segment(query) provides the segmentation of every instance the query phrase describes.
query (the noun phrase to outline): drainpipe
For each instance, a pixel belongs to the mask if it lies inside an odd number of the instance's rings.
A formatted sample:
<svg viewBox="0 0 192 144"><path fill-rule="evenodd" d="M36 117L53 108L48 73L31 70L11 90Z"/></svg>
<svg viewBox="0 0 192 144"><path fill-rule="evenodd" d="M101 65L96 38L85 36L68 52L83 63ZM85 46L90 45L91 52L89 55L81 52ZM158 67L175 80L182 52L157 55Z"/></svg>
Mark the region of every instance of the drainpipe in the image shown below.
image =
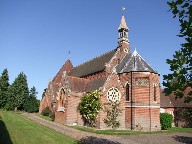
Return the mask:
<svg viewBox="0 0 192 144"><path fill-rule="evenodd" d="M131 130L133 130L133 107L132 109L133 103L132 95L133 91L133 85L132 74L132 70L131 73Z"/></svg>
<svg viewBox="0 0 192 144"><path fill-rule="evenodd" d="M150 93L151 88L150 81L151 83L150 78L149 76L149 111L150 123L150 132L151 130L151 102L150 98L151 96L150 97L151 91Z"/></svg>

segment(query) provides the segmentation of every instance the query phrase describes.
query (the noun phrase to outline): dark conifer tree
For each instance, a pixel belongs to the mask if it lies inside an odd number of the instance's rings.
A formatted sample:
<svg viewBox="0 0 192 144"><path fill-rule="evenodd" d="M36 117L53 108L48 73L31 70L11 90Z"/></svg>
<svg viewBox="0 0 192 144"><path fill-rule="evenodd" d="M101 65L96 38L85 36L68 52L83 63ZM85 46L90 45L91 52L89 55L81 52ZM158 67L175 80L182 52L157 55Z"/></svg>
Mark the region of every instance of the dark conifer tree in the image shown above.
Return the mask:
<svg viewBox="0 0 192 144"><path fill-rule="evenodd" d="M28 99L27 97L25 104L24 102L24 110L27 112L37 112L39 109L39 100L37 100L37 97L36 99L38 92L37 93L36 88L33 86L30 90L29 95Z"/></svg>
<svg viewBox="0 0 192 144"><path fill-rule="evenodd" d="M23 106L26 101L26 100L29 96L29 91L28 86L27 79L26 75L22 72L21 72L10 87L9 90L9 102L11 107L9 108L16 110L19 108L21 110L23 110Z"/></svg>
<svg viewBox="0 0 192 144"><path fill-rule="evenodd" d="M3 108L5 105L7 101L8 95L9 80L8 70L6 69L4 69L2 74L0 78L0 108Z"/></svg>

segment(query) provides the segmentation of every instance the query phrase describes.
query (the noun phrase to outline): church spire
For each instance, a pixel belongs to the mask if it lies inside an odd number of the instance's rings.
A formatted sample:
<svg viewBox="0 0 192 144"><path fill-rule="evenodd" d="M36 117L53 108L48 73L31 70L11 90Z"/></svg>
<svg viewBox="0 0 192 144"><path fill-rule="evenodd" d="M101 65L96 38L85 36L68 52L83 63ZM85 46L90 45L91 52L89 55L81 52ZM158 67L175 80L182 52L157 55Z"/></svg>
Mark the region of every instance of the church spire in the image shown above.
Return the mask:
<svg viewBox="0 0 192 144"><path fill-rule="evenodd" d="M126 23L124 15L125 8L122 8L122 16L119 28L118 29L119 35L118 42L119 44L124 43L129 43L128 36L128 32L129 30Z"/></svg>

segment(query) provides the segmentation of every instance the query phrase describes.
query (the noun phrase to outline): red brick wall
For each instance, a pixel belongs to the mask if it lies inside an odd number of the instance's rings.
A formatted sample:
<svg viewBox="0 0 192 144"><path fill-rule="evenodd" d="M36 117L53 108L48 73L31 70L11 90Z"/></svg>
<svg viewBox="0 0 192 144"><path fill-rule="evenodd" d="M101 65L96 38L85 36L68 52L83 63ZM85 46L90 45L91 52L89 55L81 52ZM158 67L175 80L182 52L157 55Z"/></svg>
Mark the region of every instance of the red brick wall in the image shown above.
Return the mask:
<svg viewBox="0 0 192 144"><path fill-rule="evenodd" d="M124 89L124 97L126 88L125 87L126 83L130 83L129 96L131 101L131 87L132 89L132 101L133 99L132 108L132 117L133 115L132 125L134 129L151 130L159 130L160 128L160 121L159 117L160 109L160 93L159 82L159 78L158 74L155 74L147 72L133 72L132 75L132 86L131 83L131 73L127 74L124 74L120 75L120 77L121 83ZM126 101L125 106L126 106L125 115L125 124L126 128L131 128L131 103L130 101ZM149 80L149 84L146 86L137 86L135 82L136 78L144 78ZM154 86L153 88L154 82L156 85L156 101L154 101Z"/></svg>
<svg viewBox="0 0 192 144"><path fill-rule="evenodd" d="M47 91L46 91L45 95L41 101L40 102L39 113L41 113L43 109L45 109L46 107L50 107L48 108L52 109L51 104L52 100L50 95L49 95Z"/></svg>
<svg viewBox="0 0 192 144"><path fill-rule="evenodd" d="M131 108L125 108L125 128L127 129L131 129Z"/></svg>
<svg viewBox="0 0 192 144"><path fill-rule="evenodd" d="M66 124L66 112L60 112L56 111L55 114L55 120L54 121L61 124Z"/></svg>
<svg viewBox="0 0 192 144"><path fill-rule="evenodd" d="M126 48L128 49L128 52L130 52L130 47L128 43L121 43L121 44L118 48L118 49L115 54L112 58L111 61L108 61L110 62L106 64L106 68L105 71L109 73L111 73L112 72L114 67L128 54L123 50Z"/></svg>
<svg viewBox="0 0 192 144"><path fill-rule="evenodd" d="M101 97L101 101L103 104L103 105L107 106L109 104L107 99L107 95L108 89L112 87L116 87L120 92L121 94L121 98L119 107L122 111L119 116L118 119L119 120L121 125L120 124L120 129L124 129L125 127L125 106L124 108L125 104L125 100L122 94L123 89L120 83L120 81L118 75L117 75L113 73L114 74L109 75L109 76L104 86L104 89L101 94L102 95ZM100 123L100 128L103 129L108 129L108 128L104 122L103 120L106 118L106 113L103 111L101 111L99 115Z"/></svg>
<svg viewBox="0 0 192 144"><path fill-rule="evenodd" d="M165 109L165 113L168 113L173 115L174 117L174 108L163 108Z"/></svg>
<svg viewBox="0 0 192 144"><path fill-rule="evenodd" d="M83 125L83 122L80 114L78 109L77 109L80 102L80 98L82 97L74 96L69 96L68 98L67 113L67 124L70 125L74 124L75 123L79 125Z"/></svg>

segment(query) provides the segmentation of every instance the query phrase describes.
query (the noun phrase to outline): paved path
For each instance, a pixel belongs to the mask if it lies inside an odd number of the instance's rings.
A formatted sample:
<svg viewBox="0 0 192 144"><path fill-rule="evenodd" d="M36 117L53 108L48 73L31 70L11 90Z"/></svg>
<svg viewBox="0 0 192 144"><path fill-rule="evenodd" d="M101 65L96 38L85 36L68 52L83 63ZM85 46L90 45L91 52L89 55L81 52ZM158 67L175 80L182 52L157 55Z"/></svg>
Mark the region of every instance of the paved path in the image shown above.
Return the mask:
<svg viewBox="0 0 192 144"><path fill-rule="evenodd" d="M46 120L39 117L34 114L30 113L23 113L22 115L27 118L40 124L48 127L64 134L80 141L87 142L85 143L98 144L140 144L132 140L128 140L124 141L121 137L105 135L99 134L95 134L82 131L71 128L67 126L62 125L57 123Z"/></svg>
<svg viewBox="0 0 192 144"><path fill-rule="evenodd" d="M39 117L34 114L27 113L23 113L22 115L27 118L40 124L48 127L64 134L80 141L93 144L165 144L192 144L192 133L177 133L159 134L148 134L136 135L112 136L99 134L95 134L82 131L71 128L57 123L45 120Z"/></svg>

